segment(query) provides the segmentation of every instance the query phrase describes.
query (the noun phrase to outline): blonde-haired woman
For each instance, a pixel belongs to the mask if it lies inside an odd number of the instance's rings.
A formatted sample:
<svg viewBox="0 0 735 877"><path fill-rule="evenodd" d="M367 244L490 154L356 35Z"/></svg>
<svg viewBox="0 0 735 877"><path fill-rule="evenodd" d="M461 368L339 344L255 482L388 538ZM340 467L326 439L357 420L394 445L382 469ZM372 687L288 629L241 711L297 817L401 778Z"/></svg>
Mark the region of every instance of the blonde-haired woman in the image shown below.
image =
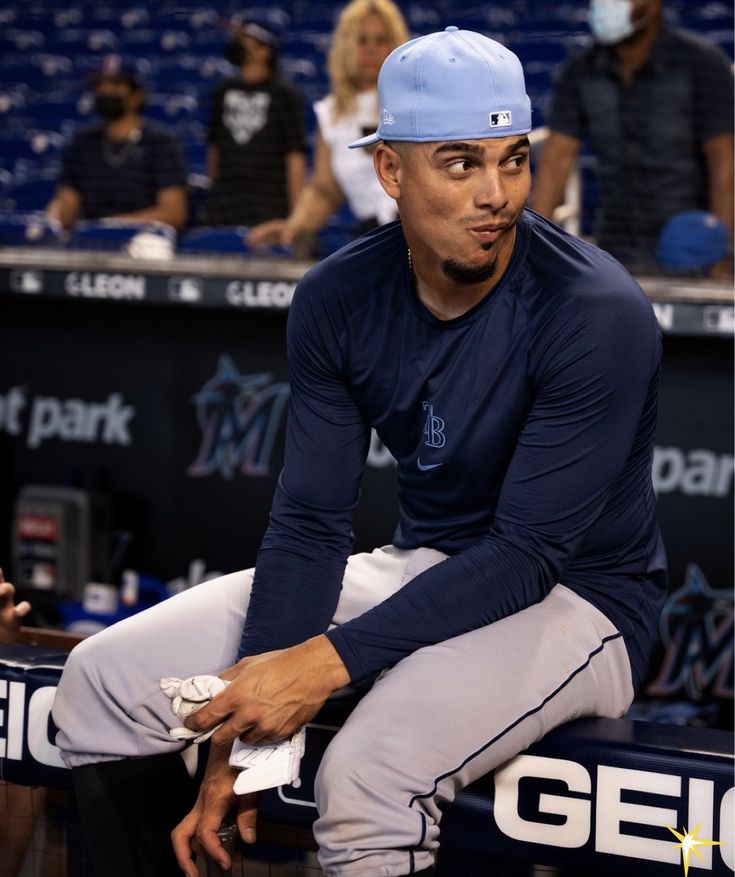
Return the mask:
<svg viewBox="0 0 735 877"><path fill-rule="evenodd" d="M353 0L341 12L332 39L328 62L331 92L314 105L318 126L313 175L287 218L263 223L251 229L249 241L252 246L279 244L288 247L300 238L319 231L346 199L358 223L358 233L397 218L395 202L383 192L373 168L372 156L368 150L350 150L346 147L352 141L375 130L378 121L377 80L381 65L391 51L410 38L401 12L392 0Z"/></svg>

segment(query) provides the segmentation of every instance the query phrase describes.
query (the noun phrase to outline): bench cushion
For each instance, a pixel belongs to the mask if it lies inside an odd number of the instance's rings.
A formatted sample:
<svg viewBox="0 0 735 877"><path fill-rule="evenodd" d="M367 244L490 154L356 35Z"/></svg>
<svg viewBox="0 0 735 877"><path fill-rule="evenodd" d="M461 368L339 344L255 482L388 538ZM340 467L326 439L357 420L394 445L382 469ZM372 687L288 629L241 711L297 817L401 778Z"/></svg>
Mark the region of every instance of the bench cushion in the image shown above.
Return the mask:
<svg viewBox="0 0 735 877"><path fill-rule="evenodd" d="M723 846L697 848L703 859L692 858L691 866L724 877L733 873L735 797L733 786L733 737L729 732L619 719L578 719L548 734L543 740L469 787L443 808L442 847L500 860L574 866L581 873L626 873L653 877L681 874L681 854L667 825L682 831L699 825L698 838L722 840ZM0 644L0 779L22 784L70 788L70 777L53 742L56 730L49 714L66 653L32 646ZM316 771L324 750L355 702L333 701L308 726L299 787L285 786L263 793L258 815L267 823L309 829L316 816L313 788Z"/></svg>

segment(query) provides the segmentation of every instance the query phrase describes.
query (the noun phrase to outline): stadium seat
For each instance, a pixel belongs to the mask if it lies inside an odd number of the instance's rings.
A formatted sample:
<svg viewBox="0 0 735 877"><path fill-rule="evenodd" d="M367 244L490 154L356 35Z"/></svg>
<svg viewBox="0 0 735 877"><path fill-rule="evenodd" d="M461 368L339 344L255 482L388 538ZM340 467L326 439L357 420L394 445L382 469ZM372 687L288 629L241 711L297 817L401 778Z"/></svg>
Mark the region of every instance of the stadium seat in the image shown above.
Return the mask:
<svg viewBox="0 0 735 877"><path fill-rule="evenodd" d="M121 52L128 52L132 54L156 52L160 50L161 32L156 28L143 27L123 31L119 36L118 47Z"/></svg>
<svg viewBox="0 0 735 877"><path fill-rule="evenodd" d="M248 227L240 226L230 227L203 227L191 230L180 238L178 246L178 253L210 252L215 253L230 253L240 255L250 253L265 257L267 256L284 257L290 255L290 249L283 247L271 247L252 250L247 242Z"/></svg>
<svg viewBox="0 0 735 877"><path fill-rule="evenodd" d="M60 52L69 56L84 53L102 53L115 51L118 44L118 37L112 29L95 29L77 28L79 29L59 30L53 42L54 47Z"/></svg>
<svg viewBox="0 0 735 877"><path fill-rule="evenodd" d="M29 117L27 111L27 102L26 93L20 88L5 88L0 88L0 129L4 133L23 131L29 127Z"/></svg>
<svg viewBox="0 0 735 877"><path fill-rule="evenodd" d="M178 253L210 252L229 253L242 255L250 251L246 239L249 228L245 227L202 227L188 232L180 238L178 246Z"/></svg>
<svg viewBox="0 0 735 877"><path fill-rule="evenodd" d="M110 220L80 222L74 227L66 244L69 249L82 250L127 251L136 236L143 234L160 238L162 244L172 251L175 245L176 234L173 228L162 223L131 222L127 223L121 223Z"/></svg>
<svg viewBox="0 0 735 877"><path fill-rule="evenodd" d="M0 215L0 246L57 246L61 244L61 237L62 227L58 221L49 219L41 215L32 213Z"/></svg>
<svg viewBox="0 0 735 877"><path fill-rule="evenodd" d="M40 49L45 45L46 39L44 33L40 30L35 29L7 28L4 32L0 32L0 52L3 53L17 51L25 52L36 51Z"/></svg>
<svg viewBox="0 0 735 877"><path fill-rule="evenodd" d="M203 142L197 142L191 141L185 144L185 153L187 165L190 172L201 173L205 171L206 167L206 144Z"/></svg>
<svg viewBox="0 0 735 877"><path fill-rule="evenodd" d="M1 197L0 206L3 212L26 211L43 210L55 193L57 175L55 173L8 186Z"/></svg>
<svg viewBox="0 0 735 877"><path fill-rule="evenodd" d="M216 28L201 28L193 31L190 50L196 54L213 55L222 54L228 39L227 31L223 28L220 27Z"/></svg>
<svg viewBox="0 0 735 877"><path fill-rule="evenodd" d="M65 91L51 95L47 100L35 98L28 105L25 111L29 121L28 127L34 129L43 129L54 132L55 136L61 136L63 142L59 144L63 152L64 143L68 143L73 133L81 127L90 124L95 118L93 111L93 102L90 94L69 93Z"/></svg>
<svg viewBox="0 0 735 877"><path fill-rule="evenodd" d="M146 105L145 116L168 125L186 125L199 119L200 111L199 103L195 95L184 93L162 93L156 92L149 95Z"/></svg>

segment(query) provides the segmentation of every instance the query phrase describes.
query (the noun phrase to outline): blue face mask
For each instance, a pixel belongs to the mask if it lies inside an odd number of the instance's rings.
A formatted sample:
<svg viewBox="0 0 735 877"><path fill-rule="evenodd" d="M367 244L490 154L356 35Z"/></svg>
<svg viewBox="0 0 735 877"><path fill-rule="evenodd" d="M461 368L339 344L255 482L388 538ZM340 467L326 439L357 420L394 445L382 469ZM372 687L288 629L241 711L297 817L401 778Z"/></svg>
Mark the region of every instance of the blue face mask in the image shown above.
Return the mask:
<svg viewBox="0 0 735 877"><path fill-rule="evenodd" d="M633 4L632 0L591 0L589 11L589 25L597 41L604 45L612 45L620 42L630 36L636 31L632 21L632 14Z"/></svg>

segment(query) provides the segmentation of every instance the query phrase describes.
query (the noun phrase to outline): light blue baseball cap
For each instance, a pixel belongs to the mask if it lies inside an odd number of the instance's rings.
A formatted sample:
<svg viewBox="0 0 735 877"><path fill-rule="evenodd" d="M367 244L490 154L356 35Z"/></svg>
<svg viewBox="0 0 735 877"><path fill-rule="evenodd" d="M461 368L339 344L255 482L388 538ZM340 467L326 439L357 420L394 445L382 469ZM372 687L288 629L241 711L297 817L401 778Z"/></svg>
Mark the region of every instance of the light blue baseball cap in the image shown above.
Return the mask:
<svg viewBox="0 0 735 877"><path fill-rule="evenodd" d="M421 142L481 139L525 134L531 130L531 107L520 62L517 56L501 44L478 33L449 26L444 31L416 38L395 49L383 62L378 81L380 123L375 133L349 144L351 149L374 144L380 140Z"/></svg>

